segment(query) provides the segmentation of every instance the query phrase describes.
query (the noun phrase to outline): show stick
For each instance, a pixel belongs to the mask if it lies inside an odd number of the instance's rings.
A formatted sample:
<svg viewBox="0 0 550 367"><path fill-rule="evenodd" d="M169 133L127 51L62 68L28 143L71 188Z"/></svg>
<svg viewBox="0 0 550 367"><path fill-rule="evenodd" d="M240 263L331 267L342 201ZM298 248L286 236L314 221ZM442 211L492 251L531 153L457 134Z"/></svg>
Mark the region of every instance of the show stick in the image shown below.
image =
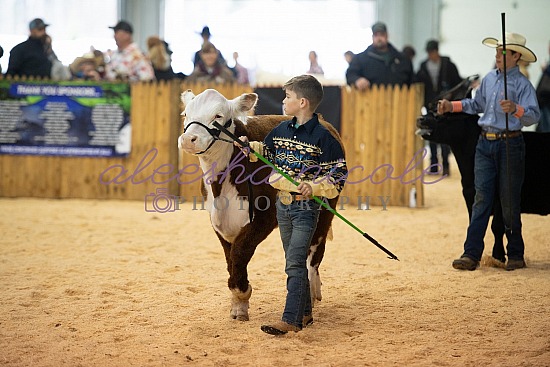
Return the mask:
<svg viewBox="0 0 550 367"><path fill-rule="evenodd" d="M512 234L512 194L510 164L510 157L509 140L508 136L509 132L509 118L508 113L505 113L505 129L506 133L505 137L506 151L506 164L508 187L509 211L509 226L510 234ZM501 13L502 33L502 37L503 43L502 47L503 61L503 70L504 92L504 99L507 100L507 75L506 52L505 22L505 13Z"/></svg>
<svg viewBox="0 0 550 367"><path fill-rule="evenodd" d="M380 249L387 254L390 259L399 260L396 255L395 255L383 246L366 232L364 232L330 206L329 204L312 194L312 198L318 203L347 224ZM250 152L263 162L272 168L286 179L297 186L300 184L287 174L278 168L266 158L253 150L248 142L241 141L239 138L217 122L215 120L212 124L217 128L243 147L248 148Z"/></svg>

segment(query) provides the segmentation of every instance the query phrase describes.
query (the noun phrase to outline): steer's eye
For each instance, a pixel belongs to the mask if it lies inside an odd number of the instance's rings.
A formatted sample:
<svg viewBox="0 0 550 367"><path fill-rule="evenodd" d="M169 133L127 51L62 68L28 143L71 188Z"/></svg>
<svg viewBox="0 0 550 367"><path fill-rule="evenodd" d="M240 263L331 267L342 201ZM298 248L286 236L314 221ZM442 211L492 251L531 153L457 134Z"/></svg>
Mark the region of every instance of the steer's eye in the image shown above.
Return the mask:
<svg viewBox="0 0 550 367"><path fill-rule="evenodd" d="M219 114L218 113L215 117L215 119L221 119L223 116Z"/></svg>

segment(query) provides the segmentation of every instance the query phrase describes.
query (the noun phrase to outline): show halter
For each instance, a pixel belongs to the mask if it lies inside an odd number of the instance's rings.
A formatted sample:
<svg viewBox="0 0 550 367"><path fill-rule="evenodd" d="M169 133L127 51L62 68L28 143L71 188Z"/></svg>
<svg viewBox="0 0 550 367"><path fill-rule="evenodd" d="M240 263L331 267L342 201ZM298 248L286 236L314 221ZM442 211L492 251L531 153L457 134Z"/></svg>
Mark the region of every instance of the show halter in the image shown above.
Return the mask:
<svg viewBox="0 0 550 367"><path fill-rule="evenodd" d="M200 152L196 153L197 155L202 154L209 150L212 145L217 141L222 141L230 143L233 143L233 141L228 139L220 138L221 130L217 129L210 128L207 126L198 121L191 121L184 129L184 134L191 125L196 124L204 128L211 135L212 139L210 143L205 150L204 150ZM226 129L230 127L232 123L232 119L230 119L222 126Z"/></svg>
<svg viewBox="0 0 550 367"><path fill-rule="evenodd" d="M209 150L212 145L217 141L221 141L233 144L233 140L226 139L219 137L222 131L231 137L231 133L227 130L233 122L231 118L222 126L214 120L213 121L214 126L218 127L218 129L209 128L209 127L197 121L193 121L188 124L184 129L184 134L191 124L196 124L204 128L211 135L212 139L210 143L205 150L195 154L202 154ZM252 222L254 213L253 201L254 197L253 195L252 184L249 179L248 184L248 196L249 206L248 210L249 216L249 221Z"/></svg>

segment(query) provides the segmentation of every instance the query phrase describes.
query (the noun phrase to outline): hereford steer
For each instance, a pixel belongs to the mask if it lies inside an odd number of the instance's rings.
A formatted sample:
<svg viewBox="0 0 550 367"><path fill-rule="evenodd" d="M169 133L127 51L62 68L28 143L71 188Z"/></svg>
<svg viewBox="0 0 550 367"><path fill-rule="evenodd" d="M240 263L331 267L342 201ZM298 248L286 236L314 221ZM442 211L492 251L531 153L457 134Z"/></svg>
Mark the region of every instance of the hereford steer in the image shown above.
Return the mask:
<svg viewBox="0 0 550 367"><path fill-rule="evenodd" d="M232 100L228 100L216 90L209 89L196 96L189 90L181 94L184 105L184 133L179 137L178 146L187 153L198 156L201 168L204 174L201 184L201 192L206 198L205 207L209 212L212 226L224 250L229 275L228 286L232 293L231 310L230 314L233 319L244 321L249 319L248 309L252 288L248 281L247 266L257 247L277 226L276 213L276 190L265 182L272 173L272 169L260 161L251 163L225 134L212 125L216 121L237 136L247 136L250 141L262 141L267 134L283 120L288 120L289 116L268 115L248 116L249 111L253 110L259 96L253 93L244 94ZM318 224L309 249L308 264L312 301L321 299L321 283L318 269L324 254L325 244L333 217L331 212L323 208L320 214ZM336 130L327 121L320 122L342 143ZM334 208L339 198L327 201Z"/></svg>
<svg viewBox="0 0 550 367"><path fill-rule="evenodd" d="M417 121L418 132L424 139L449 145L454 155L460 172L464 198L468 209L469 217L471 217L475 194L474 175L474 161L476 145L481 130L477 123L478 116L461 113L440 115L430 114L420 117ZM525 177L522 189L521 212L535 214L546 215L550 214L550 158L550 133L523 132L525 144ZM503 238L505 232L499 196L495 194L494 214L491 226L495 239L493 250L493 257L503 262L505 261Z"/></svg>

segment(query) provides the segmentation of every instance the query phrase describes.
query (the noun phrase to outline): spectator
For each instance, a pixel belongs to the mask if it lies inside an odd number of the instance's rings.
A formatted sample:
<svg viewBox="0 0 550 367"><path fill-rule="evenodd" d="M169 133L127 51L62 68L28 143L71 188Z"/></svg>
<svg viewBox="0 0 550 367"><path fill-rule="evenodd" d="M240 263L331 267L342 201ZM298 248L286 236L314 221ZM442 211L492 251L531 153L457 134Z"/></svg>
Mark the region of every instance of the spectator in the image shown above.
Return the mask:
<svg viewBox="0 0 550 367"><path fill-rule="evenodd" d="M372 85L382 84L383 85L410 85L413 77L413 70L411 61L388 42L388 35L386 25L380 22L376 22L372 27L372 34L373 43L364 51L356 55L352 60L346 74L347 84L357 87L360 91L368 88Z"/></svg>
<svg viewBox="0 0 550 367"><path fill-rule="evenodd" d="M100 81L101 77L99 69L100 66L97 58L92 54L87 54L81 57L77 57L69 66L73 79L80 79L87 80Z"/></svg>
<svg viewBox="0 0 550 367"><path fill-rule="evenodd" d="M234 52L233 54L233 58L235 62L235 65L233 69L234 71L235 76L236 74L237 83L242 84L249 84L249 73L247 69L238 62L238 56L239 58L238 52Z"/></svg>
<svg viewBox="0 0 550 367"><path fill-rule="evenodd" d="M67 80L71 80L71 73L68 67L64 65L58 58L54 52L52 48L52 40L50 36L46 34L45 39L45 50L49 60L51 61L52 65L50 76L51 79L55 81Z"/></svg>
<svg viewBox="0 0 550 367"><path fill-rule="evenodd" d="M139 48L137 44L133 42L133 28L128 22L121 20L113 27L108 27L114 30L114 36L118 49L115 51L109 50L107 53L108 63L106 64L105 77L108 80L118 80L132 82L154 80L155 76L154 71L149 61Z"/></svg>
<svg viewBox="0 0 550 367"><path fill-rule="evenodd" d="M530 65L530 63L523 61L525 60L521 60L518 62L518 66L521 72L528 80L530 77L528 69Z"/></svg>
<svg viewBox="0 0 550 367"><path fill-rule="evenodd" d="M410 45L405 45L402 51L402 53L407 57L408 57L411 62L412 63L416 55L416 52L414 48Z"/></svg>
<svg viewBox="0 0 550 367"><path fill-rule="evenodd" d="M105 60L103 52L99 51L101 50L96 50L93 46L90 48L90 52L96 60L96 70L97 70L99 74L101 79L105 79Z"/></svg>
<svg viewBox="0 0 550 367"><path fill-rule="evenodd" d="M351 51L349 50L344 53L344 57L349 66L349 63L350 65L353 58L356 55Z"/></svg>
<svg viewBox="0 0 550 367"><path fill-rule="evenodd" d="M324 72L322 68L318 63L318 60L317 55L315 51L310 51L309 53L310 67L307 73L310 74L324 75Z"/></svg>
<svg viewBox="0 0 550 367"><path fill-rule="evenodd" d="M481 41L486 46L496 48L496 68L484 77L479 88L474 97L451 102L445 99L438 102L438 113L461 112L472 114L484 113L477 121L482 131L477 143L475 157L475 199L462 255L451 263L454 269L474 271L478 266L484 250L484 239L495 195L499 195L502 206L502 210L508 243L506 270L513 270L526 267L524 256L525 246L523 241L520 205L525 166L525 145L521 130L523 126L534 125L540 119L540 112L536 97L535 89L530 82L519 70L518 61L536 62L536 55L525 46L526 40L523 36L515 33L506 33L506 52L503 56L503 41L489 37ZM507 80L507 99L504 99L504 76Z"/></svg>
<svg viewBox="0 0 550 367"><path fill-rule="evenodd" d="M52 63L46 50L50 47L46 44L47 40L46 27L48 26L42 19L36 18L29 23L30 36L27 40L17 45L11 50L8 67L6 74L12 76L16 75L21 76L30 76L47 78L51 78Z"/></svg>
<svg viewBox="0 0 550 367"><path fill-rule="evenodd" d="M157 80L170 80L176 78L184 79L182 78L186 77L182 74L175 74L171 65L171 56L173 52L169 47L168 43L156 36L152 36L147 39L148 52L148 56L152 64L154 70L155 76Z"/></svg>
<svg viewBox="0 0 550 367"><path fill-rule="evenodd" d="M208 42L202 46L200 53L200 59L192 73L189 76L187 80L191 82L213 82L218 83L231 82L235 82L235 78L233 72L224 64L220 64L219 59L219 52L212 43Z"/></svg>
<svg viewBox="0 0 550 367"><path fill-rule="evenodd" d="M203 42L201 46L201 50L200 50L195 53L194 60L194 66L196 67L198 62L200 61L200 53L202 49L202 45L203 46L208 43L212 43L210 41L211 34L208 26L204 26L200 34L203 39ZM226 61L220 52L218 52L218 57L217 62L218 62L223 65L227 65Z"/></svg>
<svg viewBox="0 0 550 367"><path fill-rule="evenodd" d="M426 45L426 51L429 57L421 63L420 68L416 76L416 80L424 84L424 105L427 110L435 111L438 98L450 98L452 96L440 95L461 82L462 80L454 63L448 57L439 55L439 43L435 40L429 40ZM431 164L429 173L436 174L439 172L438 161L438 145L441 152L441 158L443 169L443 175L450 175L448 156L449 158L450 148L447 144L438 144L430 141L429 145L431 153Z"/></svg>

